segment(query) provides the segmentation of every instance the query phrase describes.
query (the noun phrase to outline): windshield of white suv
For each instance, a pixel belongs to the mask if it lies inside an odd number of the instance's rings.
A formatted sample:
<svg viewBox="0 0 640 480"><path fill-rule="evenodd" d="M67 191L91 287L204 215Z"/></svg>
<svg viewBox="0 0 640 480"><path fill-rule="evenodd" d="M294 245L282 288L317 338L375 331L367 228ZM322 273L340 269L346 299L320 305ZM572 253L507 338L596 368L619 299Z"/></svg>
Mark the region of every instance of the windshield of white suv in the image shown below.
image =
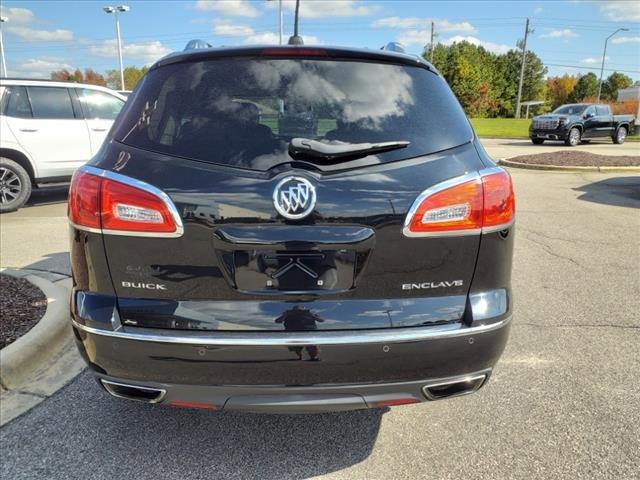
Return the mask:
<svg viewBox="0 0 640 480"><path fill-rule="evenodd" d="M443 79L424 68L374 62L240 57L169 65L151 70L127 105L115 130L115 139L138 148L209 162L261 170L266 170L278 164L291 161L288 147L292 139L300 137L334 145L391 142L408 142L406 148L371 153L372 162L384 162L427 154L451 148L470 141L473 134L461 108Z"/></svg>

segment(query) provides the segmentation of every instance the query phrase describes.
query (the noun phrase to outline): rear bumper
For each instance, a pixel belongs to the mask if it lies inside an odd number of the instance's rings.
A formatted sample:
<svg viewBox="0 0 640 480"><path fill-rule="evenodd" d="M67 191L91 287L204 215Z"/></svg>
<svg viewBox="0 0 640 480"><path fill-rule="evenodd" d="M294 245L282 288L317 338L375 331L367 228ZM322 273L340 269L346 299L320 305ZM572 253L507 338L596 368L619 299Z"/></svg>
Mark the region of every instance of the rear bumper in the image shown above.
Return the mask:
<svg viewBox="0 0 640 480"><path fill-rule="evenodd" d="M463 381L470 376L485 375L466 394L482 386L503 351L507 340L511 316L506 316L469 327L461 323L436 326L363 331L299 332L190 334L183 332L126 328L116 331L96 329L74 322L74 331L81 354L100 379L164 391L155 403L189 406L202 405L218 409L255 411L300 412L354 409L426 401L429 395L422 389L427 385Z"/></svg>

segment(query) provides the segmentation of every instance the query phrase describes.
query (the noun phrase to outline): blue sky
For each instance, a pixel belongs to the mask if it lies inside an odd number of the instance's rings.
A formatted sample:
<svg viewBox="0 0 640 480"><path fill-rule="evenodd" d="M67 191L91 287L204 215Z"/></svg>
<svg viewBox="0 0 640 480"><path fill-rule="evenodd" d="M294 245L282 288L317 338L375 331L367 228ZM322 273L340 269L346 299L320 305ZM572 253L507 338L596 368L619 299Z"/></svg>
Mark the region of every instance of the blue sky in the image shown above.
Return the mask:
<svg viewBox="0 0 640 480"><path fill-rule="evenodd" d="M391 40L401 41L411 53L420 53L428 37L427 25L434 20L438 41L446 44L464 39L481 44L493 51L502 52L512 48L523 35L525 18L529 16L534 33L530 37L529 48L539 55L548 66L550 75L599 72L604 38L618 28L630 28L629 32L620 32L609 41L606 69L624 71L635 80L640 79L640 1L457 1L439 2L390 0L384 1L362 0L302 0L300 26L308 43L377 48ZM114 18L101 10L109 1L2 1L2 15L10 18L3 26L6 58L10 75L49 77L50 70L92 67L100 72L117 67ZM277 0L165 1L125 1L132 9L121 16L125 66L149 64L171 51L181 50L190 39L201 38L216 46L255 43L277 43L278 19ZM284 0L285 33L290 34L293 22L293 1Z"/></svg>

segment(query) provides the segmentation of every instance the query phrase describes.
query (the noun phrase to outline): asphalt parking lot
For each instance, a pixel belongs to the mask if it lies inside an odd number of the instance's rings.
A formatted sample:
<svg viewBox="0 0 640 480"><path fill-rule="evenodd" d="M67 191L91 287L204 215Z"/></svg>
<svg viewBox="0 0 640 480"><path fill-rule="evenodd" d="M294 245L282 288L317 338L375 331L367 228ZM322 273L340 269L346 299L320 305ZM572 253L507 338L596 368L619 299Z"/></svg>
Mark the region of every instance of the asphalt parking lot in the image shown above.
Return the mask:
<svg viewBox="0 0 640 480"><path fill-rule="evenodd" d="M102 393L86 371L46 402L0 429L1 478L106 478L239 478L345 478L525 479L638 478L640 464L640 386L636 377L640 367L640 274L640 174L554 173L512 170L519 205L514 273L515 317L508 346L489 384L474 396L387 410L300 416L249 415L178 410L119 401ZM2 216L2 266L34 266L61 269L68 268L64 194L47 192L18 213ZM19 231L30 233L21 246L13 240Z"/></svg>

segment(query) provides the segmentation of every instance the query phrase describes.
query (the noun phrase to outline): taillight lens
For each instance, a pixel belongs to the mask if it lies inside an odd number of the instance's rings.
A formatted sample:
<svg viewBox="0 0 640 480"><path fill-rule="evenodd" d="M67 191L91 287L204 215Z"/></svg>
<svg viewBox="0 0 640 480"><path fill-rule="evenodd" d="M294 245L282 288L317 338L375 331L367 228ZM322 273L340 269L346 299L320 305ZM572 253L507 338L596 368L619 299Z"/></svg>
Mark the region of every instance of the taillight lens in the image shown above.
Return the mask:
<svg viewBox="0 0 640 480"><path fill-rule="evenodd" d="M171 233L176 231L176 225L164 201L155 195L131 186L106 178L103 181L101 197L102 228L106 230Z"/></svg>
<svg viewBox="0 0 640 480"><path fill-rule="evenodd" d="M477 178L428 194L421 202L412 217L409 228L410 232L419 234L428 232L432 233L474 230L479 230L482 226L482 209L483 205L482 186L481 179Z"/></svg>
<svg viewBox="0 0 640 480"><path fill-rule="evenodd" d="M77 228L96 229L108 234L131 234L167 236L176 236L181 234L181 226L176 223L177 214L171 211L175 208L162 192L141 182L137 182L141 188L126 183L126 177L115 174L113 176L122 177L122 181L85 171L77 171L72 180L69 196L69 219Z"/></svg>
<svg viewBox="0 0 640 480"><path fill-rule="evenodd" d="M515 217L515 197L510 176L506 171L502 171L482 176L484 199L483 229L496 230L496 227L504 227L511 223Z"/></svg>
<svg viewBox="0 0 640 480"><path fill-rule="evenodd" d="M69 192L68 207L68 215L70 222L78 226L87 227L91 229L101 229L100 216L100 199L101 178L81 171L77 171L73 176Z"/></svg>
<svg viewBox="0 0 640 480"><path fill-rule="evenodd" d="M515 216L515 200L510 175L505 171L492 169L484 174L466 176L448 181L427 190L416 200L408 215L404 231L406 236L443 236L473 234L505 228L512 222Z"/></svg>

